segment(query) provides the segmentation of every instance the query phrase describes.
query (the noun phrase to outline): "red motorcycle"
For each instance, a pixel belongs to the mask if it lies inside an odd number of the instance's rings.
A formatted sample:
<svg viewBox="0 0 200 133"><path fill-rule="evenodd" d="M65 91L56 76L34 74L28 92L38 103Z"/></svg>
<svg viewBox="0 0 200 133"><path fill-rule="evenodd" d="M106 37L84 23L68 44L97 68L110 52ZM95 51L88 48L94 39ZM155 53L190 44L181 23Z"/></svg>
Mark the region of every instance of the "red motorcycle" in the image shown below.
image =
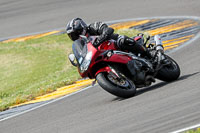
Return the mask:
<svg viewBox="0 0 200 133"><path fill-rule="evenodd" d="M139 34L139 36L132 38L140 44L143 45L149 49L154 51L158 54L155 59L149 59L138 54L137 55L133 53L126 51L121 51L117 49L114 40L109 40L104 42L97 48L93 47L93 43L97 37L93 36L88 37L84 36L74 42L72 46L73 52L74 54L69 54L69 59L73 66L77 66L78 70L80 74L83 78L88 77L91 79L96 79L98 83L103 89L116 96L124 98L133 97L136 93L136 88L139 88L149 86L154 82L155 82L155 78L168 82L176 80L180 75L180 69L177 63L173 59L166 55L161 52L157 49L156 45L150 44L146 44L150 38L149 36L144 43L144 36ZM157 36L155 36L155 42L159 42L160 38ZM162 58L167 59L167 63L161 63Z"/></svg>

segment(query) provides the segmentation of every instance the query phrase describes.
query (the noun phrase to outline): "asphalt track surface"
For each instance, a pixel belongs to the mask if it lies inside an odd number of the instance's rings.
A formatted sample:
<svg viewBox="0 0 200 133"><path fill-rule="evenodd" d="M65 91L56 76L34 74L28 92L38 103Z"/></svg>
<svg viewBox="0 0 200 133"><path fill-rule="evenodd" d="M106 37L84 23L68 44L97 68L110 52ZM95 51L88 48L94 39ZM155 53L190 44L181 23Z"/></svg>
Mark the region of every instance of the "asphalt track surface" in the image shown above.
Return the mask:
<svg viewBox="0 0 200 133"><path fill-rule="evenodd" d="M79 132L88 133L106 132L121 133L121 132L128 133L139 132L137 133L147 132L158 133L169 132L200 123L200 88L199 84L200 78L200 37L190 44L183 47L169 54L172 57L179 63L182 73L179 80L171 83L158 82L152 86L138 91L136 96L128 99L119 99L111 95L104 91L98 86L93 87L82 92L47 105L16 117L5 120L0 122L0 129L2 133L51 133L75 133ZM200 17L200 0L164 0L166 1L154 0L150 1L144 0L137 1L125 0L103 0L99 1L89 0L39 0L17 0L19 1L9 0L6 1L0 0L0 29L1 33L0 38L35 32L45 31L51 29L61 28L65 26L67 21L74 17L78 16L84 18L88 23L94 21L107 21L120 19L146 17L167 16L196 16Z"/></svg>

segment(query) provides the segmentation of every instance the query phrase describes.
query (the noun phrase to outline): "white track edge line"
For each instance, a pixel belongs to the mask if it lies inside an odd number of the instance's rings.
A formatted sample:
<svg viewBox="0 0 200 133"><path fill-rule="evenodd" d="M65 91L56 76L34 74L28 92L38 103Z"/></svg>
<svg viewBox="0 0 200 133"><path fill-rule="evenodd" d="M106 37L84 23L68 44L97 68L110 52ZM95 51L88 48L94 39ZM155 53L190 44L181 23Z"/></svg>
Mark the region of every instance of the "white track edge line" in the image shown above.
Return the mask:
<svg viewBox="0 0 200 133"><path fill-rule="evenodd" d="M190 129L194 129L200 127L200 124L196 124L198 125L194 125L186 128L180 129L176 131L170 132L173 133L179 133L190 130Z"/></svg>

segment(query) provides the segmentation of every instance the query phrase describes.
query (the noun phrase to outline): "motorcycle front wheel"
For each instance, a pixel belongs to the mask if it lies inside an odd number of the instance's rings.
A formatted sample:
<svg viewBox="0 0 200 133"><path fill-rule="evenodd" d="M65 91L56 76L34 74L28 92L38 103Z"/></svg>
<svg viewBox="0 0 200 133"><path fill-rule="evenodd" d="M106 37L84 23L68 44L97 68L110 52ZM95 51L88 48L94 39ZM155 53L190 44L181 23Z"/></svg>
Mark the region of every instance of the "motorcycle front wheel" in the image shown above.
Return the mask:
<svg viewBox="0 0 200 133"><path fill-rule="evenodd" d="M126 77L121 78L120 81L114 78L111 74L104 72L100 73L96 76L96 79L98 83L103 89L112 94L118 97L124 98L128 98L134 96L136 93L136 87L133 82Z"/></svg>

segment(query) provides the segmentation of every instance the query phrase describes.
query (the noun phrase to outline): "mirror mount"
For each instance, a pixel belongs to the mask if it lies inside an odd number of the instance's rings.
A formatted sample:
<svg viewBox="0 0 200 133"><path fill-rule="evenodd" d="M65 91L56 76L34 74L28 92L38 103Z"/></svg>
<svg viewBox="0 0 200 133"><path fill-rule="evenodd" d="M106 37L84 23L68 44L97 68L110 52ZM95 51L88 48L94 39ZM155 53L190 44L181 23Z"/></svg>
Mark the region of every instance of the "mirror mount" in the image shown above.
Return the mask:
<svg viewBox="0 0 200 133"><path fill-rule="evenodd" d="M89 40L86 36L82 35L79 35L80 37L88 43L89 41Z"/></svg>

